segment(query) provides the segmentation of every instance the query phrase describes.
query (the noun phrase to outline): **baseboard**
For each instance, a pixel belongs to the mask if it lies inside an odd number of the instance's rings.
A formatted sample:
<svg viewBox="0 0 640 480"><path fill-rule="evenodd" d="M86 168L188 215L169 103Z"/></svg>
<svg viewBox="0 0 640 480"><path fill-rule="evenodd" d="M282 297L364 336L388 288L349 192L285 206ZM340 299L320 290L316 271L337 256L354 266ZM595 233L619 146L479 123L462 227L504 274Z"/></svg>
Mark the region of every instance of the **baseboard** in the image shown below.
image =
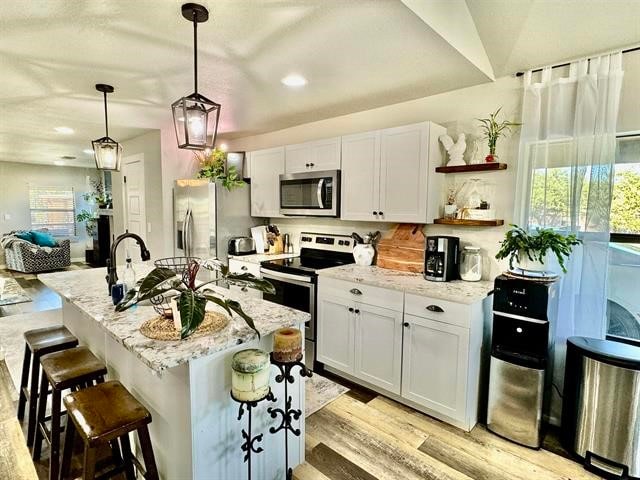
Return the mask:
<svg viewBox="0 0 640 480"><path fill-rule="evenodd" d="M0 264L0 269L6 269L6 265L4 264Z"/></svg>
<svg viewBox="0 0 640 480"><path fill-rule="evenodd" d="M77 257L69 259L71 260L69 261L73 262L85 262L86 260L86 258L84 257Z"/></svg>

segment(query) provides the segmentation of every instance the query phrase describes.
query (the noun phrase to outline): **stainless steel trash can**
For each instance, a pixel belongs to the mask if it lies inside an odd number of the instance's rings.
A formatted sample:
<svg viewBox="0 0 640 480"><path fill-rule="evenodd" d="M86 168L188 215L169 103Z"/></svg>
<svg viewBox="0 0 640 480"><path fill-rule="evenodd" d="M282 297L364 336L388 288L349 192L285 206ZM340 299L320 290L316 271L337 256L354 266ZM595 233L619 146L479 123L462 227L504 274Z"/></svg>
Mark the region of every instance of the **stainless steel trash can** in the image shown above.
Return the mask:
<svg viewBox="0 0 640 480"><path fill-rule="evenodd" d="M640 479L640 348L618 342L580 337L570 337L567 342L567 352L562 419L562 440L565 447L583 459L585 468L607 478Z"/></svg>

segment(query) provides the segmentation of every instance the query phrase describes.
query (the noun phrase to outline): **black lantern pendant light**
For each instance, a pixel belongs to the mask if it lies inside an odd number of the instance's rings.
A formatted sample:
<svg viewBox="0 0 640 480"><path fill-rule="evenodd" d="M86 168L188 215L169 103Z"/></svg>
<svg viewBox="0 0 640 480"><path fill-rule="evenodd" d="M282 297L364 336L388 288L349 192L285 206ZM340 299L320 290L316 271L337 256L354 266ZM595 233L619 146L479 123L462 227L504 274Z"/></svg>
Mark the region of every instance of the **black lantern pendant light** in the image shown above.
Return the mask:
<svg viewBox="0 0 640 480"><path fill-rule="evenodd" d="M172 110L178 145L181 149L204 150L213 148L215 143L221 106L198 93L197 60L197 25L207 21L209 16L208 10L204 6L193 3L182 4L182 15L188 20L193 22L194 38L194 94L181 98L172 104Z"/></svg>
<svg viewBox="0 0 640 480"><path fill-rule="evenodd" d="M96 90L103 93L104 99L105 127L105 136L96 140L92 141L92 145L97 169L102 170L119 171L120 169L123 147L116 141L109 137L108 128L107 99L107 93L113 93L114 89L111 85L101 84L95 84Z"/></svg>

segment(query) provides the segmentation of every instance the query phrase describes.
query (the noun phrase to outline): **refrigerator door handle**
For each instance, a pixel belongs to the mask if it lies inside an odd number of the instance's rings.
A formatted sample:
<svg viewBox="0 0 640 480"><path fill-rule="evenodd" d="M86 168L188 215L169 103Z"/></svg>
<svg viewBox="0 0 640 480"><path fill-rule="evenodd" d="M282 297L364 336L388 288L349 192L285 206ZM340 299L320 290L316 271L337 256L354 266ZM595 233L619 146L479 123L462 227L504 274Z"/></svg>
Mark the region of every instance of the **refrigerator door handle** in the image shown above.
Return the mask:
<svg viewBox="0 0 640 480"><path fill-rule="evenodd" d="M192 246L192 231L191 233L193 220L192 210L190 208L187 213L188 225L186 228L186 235L187 255L188 257L192 256L193 249Z"/></svg>
<svg viewBox="0 0 640 480"><path fill-rule="evenodd" d="M186 231L188 219L188 209L183 219L182 224L181 235L182 245L182 249L184 253L185 256L187 256L186 234Z"/></svg>
<svg viewBox="0 0 640 480"><path fill-rule="evenodd" d="M318 182L317 189L317 199L320 210L324 208L323 201L323 191L325 179L321 178Z"/></svg>

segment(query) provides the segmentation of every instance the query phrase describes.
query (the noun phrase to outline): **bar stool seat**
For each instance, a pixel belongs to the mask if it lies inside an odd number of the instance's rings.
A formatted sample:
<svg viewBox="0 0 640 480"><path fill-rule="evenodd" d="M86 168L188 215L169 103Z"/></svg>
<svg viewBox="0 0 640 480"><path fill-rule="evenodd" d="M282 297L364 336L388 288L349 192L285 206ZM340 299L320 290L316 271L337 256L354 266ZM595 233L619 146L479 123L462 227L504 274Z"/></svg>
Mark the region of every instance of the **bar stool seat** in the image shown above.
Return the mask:
<svg viewBox="0 0 640 480"><path fill-rule="evenodd" d="M25 347L19 396L17 416L20 421L24 420L25 411L27 402L29 402L27 436L27 445L32 447L35 435L37 404L39 393L38 389L40 376L40 359L42 355L72 348L78 345L78 340L66 327L59 325L50 327L31 330L24 333Z"/></svg>
<svg viewBox="0 0 640 480"><path fill-rule="evenodd" d="M41 365L43 372L40 388L41 393L38 404L37 425L33 451L33 459L37 461L40 457L43 439L50 445L49 479L55 480L59 479L61 418L61 399L62 391L69 389L75 390L103 382L107 371L106 366L95 357L87 347L80 346L62 351L48 354L41 357ZM48 396L48 386L50 386L52 398L50 418L46 416L46 408ZM48 429L46 423L50 419L50 429Z"/></svg>
<svg viewBox="0 0 640 480"><path fill-rule="evenodd" d="M153 480L158 478L154 455L148 431L148 425L152 420L150 412L132 396L126 388L118 381L108 381L89 388L74 392L64 397L64 404L67 411L68 419L61 475L63 479L69 472L74 437L76 430L84 442L84 464L83 479L93 479L95 474L96 450L98 446L119 439L121 444L124 465L115 468L112 473L124 470L129 478L135 478L133 463L141 470L146 470L144 477L148 480ZM137 431L144 461L144 469L132 455L128 433Z"/></svg>

